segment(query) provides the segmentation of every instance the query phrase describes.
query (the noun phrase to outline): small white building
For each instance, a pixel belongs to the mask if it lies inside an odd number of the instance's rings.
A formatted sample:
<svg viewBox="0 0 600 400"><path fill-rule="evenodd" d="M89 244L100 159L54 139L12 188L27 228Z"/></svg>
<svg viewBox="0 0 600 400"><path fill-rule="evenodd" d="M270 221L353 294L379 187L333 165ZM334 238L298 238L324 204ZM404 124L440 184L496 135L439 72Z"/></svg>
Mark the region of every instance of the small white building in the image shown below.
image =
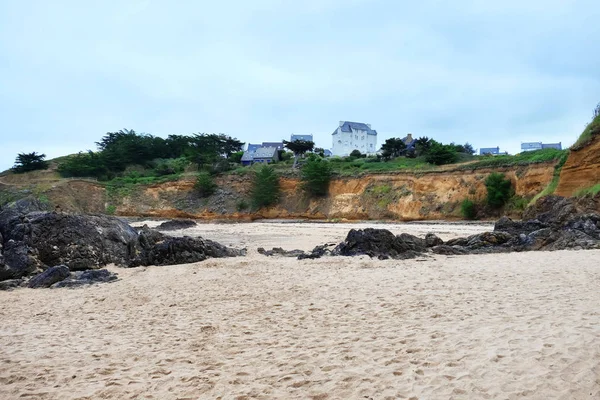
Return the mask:
<svg viewBox="0 0 600 400"><path fill-rule="evenodd" d="M372 155L376 153L377 149L377 131L372 129L370 124L361 123L346 121L340 121L337 129L332 134L332 147L331 151L334 156L348 156L354 150L358 150L363 154Z"/></svg>

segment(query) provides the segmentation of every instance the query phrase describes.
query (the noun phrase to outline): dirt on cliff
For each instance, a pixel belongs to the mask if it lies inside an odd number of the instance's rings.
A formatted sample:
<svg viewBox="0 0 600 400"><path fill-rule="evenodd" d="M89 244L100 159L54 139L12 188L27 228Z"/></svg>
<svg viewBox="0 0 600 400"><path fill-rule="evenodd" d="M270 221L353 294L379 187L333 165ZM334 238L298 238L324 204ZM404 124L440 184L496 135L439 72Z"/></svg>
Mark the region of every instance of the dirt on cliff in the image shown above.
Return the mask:
<svg viewBox="0 0 600 400"><path fill-rule="evenodd" d="M555 192L556 194L567 197L575 195L580 190L585 189L600 183L600 134L596 134L592 136L590 141L583 146L572 149L560 173L559 183Z"/></svg>

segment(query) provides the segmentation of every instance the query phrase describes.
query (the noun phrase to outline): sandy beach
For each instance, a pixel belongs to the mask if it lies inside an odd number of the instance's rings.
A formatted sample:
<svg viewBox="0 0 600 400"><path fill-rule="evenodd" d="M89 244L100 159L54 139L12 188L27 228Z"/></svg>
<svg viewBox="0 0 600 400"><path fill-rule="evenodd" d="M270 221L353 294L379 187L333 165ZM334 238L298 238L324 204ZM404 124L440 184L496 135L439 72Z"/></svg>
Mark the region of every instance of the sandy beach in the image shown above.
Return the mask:
<svg viewBox="0 0 600 400"><path fill-rule="evenodd" d="M248 257L210 260L186 265L126 269L110 266L122 278L116 282L78 289L23 289L0 293L0 399L452 399L600 399L600 251L566 251L457 256L428 256L406 261L374 260L364 257L334 257L312 260L266 257L256 253L256 247L310 250L314 245L341 241L350 228L373 226L420 235L433 231L445 240L493 229L490 224L349 224L264 222L240 224L203 224L184 232L248 249Z"/></svg>

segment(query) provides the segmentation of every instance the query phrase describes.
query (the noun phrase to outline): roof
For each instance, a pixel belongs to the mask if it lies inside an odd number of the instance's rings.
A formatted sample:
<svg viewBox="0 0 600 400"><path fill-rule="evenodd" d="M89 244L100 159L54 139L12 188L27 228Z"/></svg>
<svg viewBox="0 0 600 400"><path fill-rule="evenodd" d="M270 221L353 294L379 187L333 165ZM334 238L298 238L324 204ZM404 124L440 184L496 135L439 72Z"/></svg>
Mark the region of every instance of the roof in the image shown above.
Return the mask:
<svg viewBox="0 0 600 400"><path fill-rule="evenodd" d="M241 161L251 161L253 160L253 156L254 152L245 151L241 159Z"/></svg>
<svg viewBox="0 0 600 400"><path fill-rule="evenodd" d="M278 149L283 149L283 142L262 142L262 146L265 147L274 147Z"/></svg>
<svg viewBox="0 0 600 400"><path fill-rule="evenodd" d="M250 152L254 152L255 151L263 145L259 144L250 144L249 142L248 147L248 149L246 149Z"/></svg>
<svg viewBox="0 0 600 400"><path fill-rule="evenodd" d="M311 134L302 135L296 134L292 134L291 137L290 141L292 142L298 140L309 141L313 141L313 135Z"/></svg>
<svg viewBox="0 0 600 400"><path fill-rule="evenodd" d="M253 157L254 159L261 158L270 158L274 157L277 151L277 147L259 147L254 153Z"/></svg>
<svg viewBox="0 0 600 400"><path fill-rule="evenodd" d="M487 153L491 154L495 154L499 153L499 147L494 147L492 148L480 148L480 155L486 154Z"/></svg>
<svg viewBox="0 0 600 400"><path fill-rule="evenodd" d="M370 135L377 135L377 131L370 128L367 124L363 123L347 121L341 121L340 124L339 128L340 128L342 132L351 132L356 130L360 130L365 131ZM337 129L336 127L336 131L333 132L333 134L337 133Z"/></svg>

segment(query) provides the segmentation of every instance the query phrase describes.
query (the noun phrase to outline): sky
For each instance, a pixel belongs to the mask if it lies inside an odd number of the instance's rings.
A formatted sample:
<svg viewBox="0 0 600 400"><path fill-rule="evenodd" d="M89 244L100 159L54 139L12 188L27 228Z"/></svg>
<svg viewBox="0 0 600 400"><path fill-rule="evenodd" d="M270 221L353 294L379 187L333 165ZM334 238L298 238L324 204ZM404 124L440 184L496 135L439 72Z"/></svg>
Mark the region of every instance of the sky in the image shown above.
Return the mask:
<svg viewBox="0 0 600 400"><path fill-rule="evenodd" d="M317 147L331 148L331 134L341 120L370 123L378 132L378 147L389 137L428 136L445 143L470 143L476 148L498 146L512 154L519 152L521 142L535 141L573 143L591 117L594 107L600 100L600 7L592 0L421 1L385 0L252 0L188 1L130 0L73 1L0 0L0 171L12 166L18 153L36 151L50 158L96 148L95 143L106 133L126 128L164 137L170 134L225 133L247 143L288 139L291 134L313 134Z"/></svg>

